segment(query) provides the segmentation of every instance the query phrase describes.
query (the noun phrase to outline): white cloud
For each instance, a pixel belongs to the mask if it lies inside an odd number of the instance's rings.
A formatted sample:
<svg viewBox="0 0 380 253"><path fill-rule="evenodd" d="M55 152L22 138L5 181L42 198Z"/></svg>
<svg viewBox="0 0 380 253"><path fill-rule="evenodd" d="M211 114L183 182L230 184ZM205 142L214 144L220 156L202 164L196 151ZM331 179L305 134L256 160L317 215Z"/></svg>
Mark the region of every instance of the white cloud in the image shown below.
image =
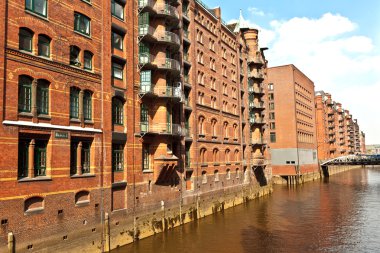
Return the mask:
<svg viewBox="0 0 380 253"><path fill-rule="evenodd" d="M257 16L264 16L266 15L264 11L260 10L257 8L253 7L249 7L248 10L252 15Z"/></svg>
<svg viewBox="0 0 380 253"><path fill-rule="evenodd" d="M324 90L333 94L333 99L343 104L358 120L362 130L366 133L367 143L380 143L380 119L378 111L380 99L377 98L380 93L380 55L376 55L375 51L379 52L379 45L375 45L371 38L356 34L359 26L346 17L336 14L327 13L317 19L302 17L297 17L287 20L273 20L270 24L270 29L263 29L256 25L260 32L260 47L269 46L266 56L271 66L293 63L314 81L317 90ZM255 25L249 20L250 24Z"/></svg>

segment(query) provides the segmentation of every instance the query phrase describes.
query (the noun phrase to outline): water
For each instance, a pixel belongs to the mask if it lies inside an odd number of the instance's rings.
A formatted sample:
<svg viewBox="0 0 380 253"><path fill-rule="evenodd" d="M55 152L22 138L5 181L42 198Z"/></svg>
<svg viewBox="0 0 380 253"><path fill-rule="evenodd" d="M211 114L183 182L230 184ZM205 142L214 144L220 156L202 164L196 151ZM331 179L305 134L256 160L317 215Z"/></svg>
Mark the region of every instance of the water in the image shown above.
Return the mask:
<svg viewBox="0 0 380 253"><path fill-rule="evenodd" d="M285 186L275 186L274 194L225 211L220 213L163 233L142 240L118 249L114 253L146 253L150 252L179 253L192 253L207 252L223 253L286 252L380 252L380 169L358 169L332 176L329 180L307 183L300 187L290 189Z"/></svg>

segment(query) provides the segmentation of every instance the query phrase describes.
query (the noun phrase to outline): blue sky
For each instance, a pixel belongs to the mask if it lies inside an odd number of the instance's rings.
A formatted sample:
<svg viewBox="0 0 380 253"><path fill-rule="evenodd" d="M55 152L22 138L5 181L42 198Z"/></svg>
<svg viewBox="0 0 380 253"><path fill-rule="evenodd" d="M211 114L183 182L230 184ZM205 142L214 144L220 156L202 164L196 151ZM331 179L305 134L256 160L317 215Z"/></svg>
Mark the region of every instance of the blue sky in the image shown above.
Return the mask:
<svg viewBox="0 0 380 253"><path fill-rule="evenodd" d="M266 46L270 49L265 52L270 66L289 64L294 64L314 81L316 90L323 90L332 94L334 100L343 104L344 109L348 109L354 118L358 119L361 130L366 132L366 144L380 144L380 13L380 0L241 0L202 0L210 7L221 6L223 19L228 22L238 18L240 9L242 9L245 21L251 26L259 29L259 42L262 47Z"/></svg>

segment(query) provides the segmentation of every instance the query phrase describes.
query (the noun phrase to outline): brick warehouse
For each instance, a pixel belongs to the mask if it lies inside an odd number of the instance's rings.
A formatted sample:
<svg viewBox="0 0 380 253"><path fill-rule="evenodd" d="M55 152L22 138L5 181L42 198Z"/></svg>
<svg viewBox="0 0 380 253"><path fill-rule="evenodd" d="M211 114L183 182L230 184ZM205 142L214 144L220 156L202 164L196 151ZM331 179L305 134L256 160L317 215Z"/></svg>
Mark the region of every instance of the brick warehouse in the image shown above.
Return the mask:
<svg viewBox="0 0 380 253"><path fill-rule="evenodd" d="M267 93L269 132L269 143L273 173L279 180L281 176L290 179L295 179L295 176L306 178L319 175L319 169L317 157L317 147L314 94L314 83L309 78L293 65L286 65L268 68L267 88Z"/></svg>
<svg viewBox="0 0 380 253"><path fill-rule="evenodd" d="M365 154L365 136L363 132L361 132L356 119L353 120L351 115L348 110L344 110L341 103L333 101L331 94L323 91L316 91L316 115L317 129L318 151L318 160L326 160L347 155L360 153Z"/></svg>
<svg viewBox="0 0 380 253"><path fill-rule="evenodd" d="M0 173L0 251L5 251L10 244L18 252L60 251L85 252L108 250L238 203L263 191L272 171L267 160L264 94L263 83L266 73L265 48L258 47L258 31L245 26L242 17L237 24L224 24L219 8L211 9L199 1L172 1L80 0L67 1L53 0L7 0L0 3L1 18L0 65L2 123L0 127L1 168Z"/></svg>

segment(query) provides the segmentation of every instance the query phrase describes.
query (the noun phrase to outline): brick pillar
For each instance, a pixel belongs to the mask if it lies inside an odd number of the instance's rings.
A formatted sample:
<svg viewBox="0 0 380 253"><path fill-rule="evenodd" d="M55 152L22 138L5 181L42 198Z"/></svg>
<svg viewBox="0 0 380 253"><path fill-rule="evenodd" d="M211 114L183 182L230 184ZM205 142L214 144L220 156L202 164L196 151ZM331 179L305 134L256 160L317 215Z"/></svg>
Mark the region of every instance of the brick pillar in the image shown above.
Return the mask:
<svg viewBox="0 0 380 253"><path fill-rule="evenodd" d="M35 141L33 138L30 142L28 149L28 176L29 178L33 178L34 176L34 155L35 145Z"/></svg>
<svg viewBox="0 0 380 253"><path fill-rule="evenodd" d="M36 117L37 115L37 80L35 80L37 79L33 80L32 84L31 99L31 110L33 117Z"/></svg>
<svg viewBox="0 0 380 253"><path fill-rule="evenodd" d="M77 150L76 169L77 167L76 172L77 175L81 175L82 173L82 168L81 164L82 156L82 143L81 141L78 143Z"/></svg>
<svg viewBox="0 0 380 253"><path fill-rule="evenodd" d="M82 125L84 121L83 108L83 99L84 91L82 90L80 90L79 95L79 119L81 123Z"/></svg>

